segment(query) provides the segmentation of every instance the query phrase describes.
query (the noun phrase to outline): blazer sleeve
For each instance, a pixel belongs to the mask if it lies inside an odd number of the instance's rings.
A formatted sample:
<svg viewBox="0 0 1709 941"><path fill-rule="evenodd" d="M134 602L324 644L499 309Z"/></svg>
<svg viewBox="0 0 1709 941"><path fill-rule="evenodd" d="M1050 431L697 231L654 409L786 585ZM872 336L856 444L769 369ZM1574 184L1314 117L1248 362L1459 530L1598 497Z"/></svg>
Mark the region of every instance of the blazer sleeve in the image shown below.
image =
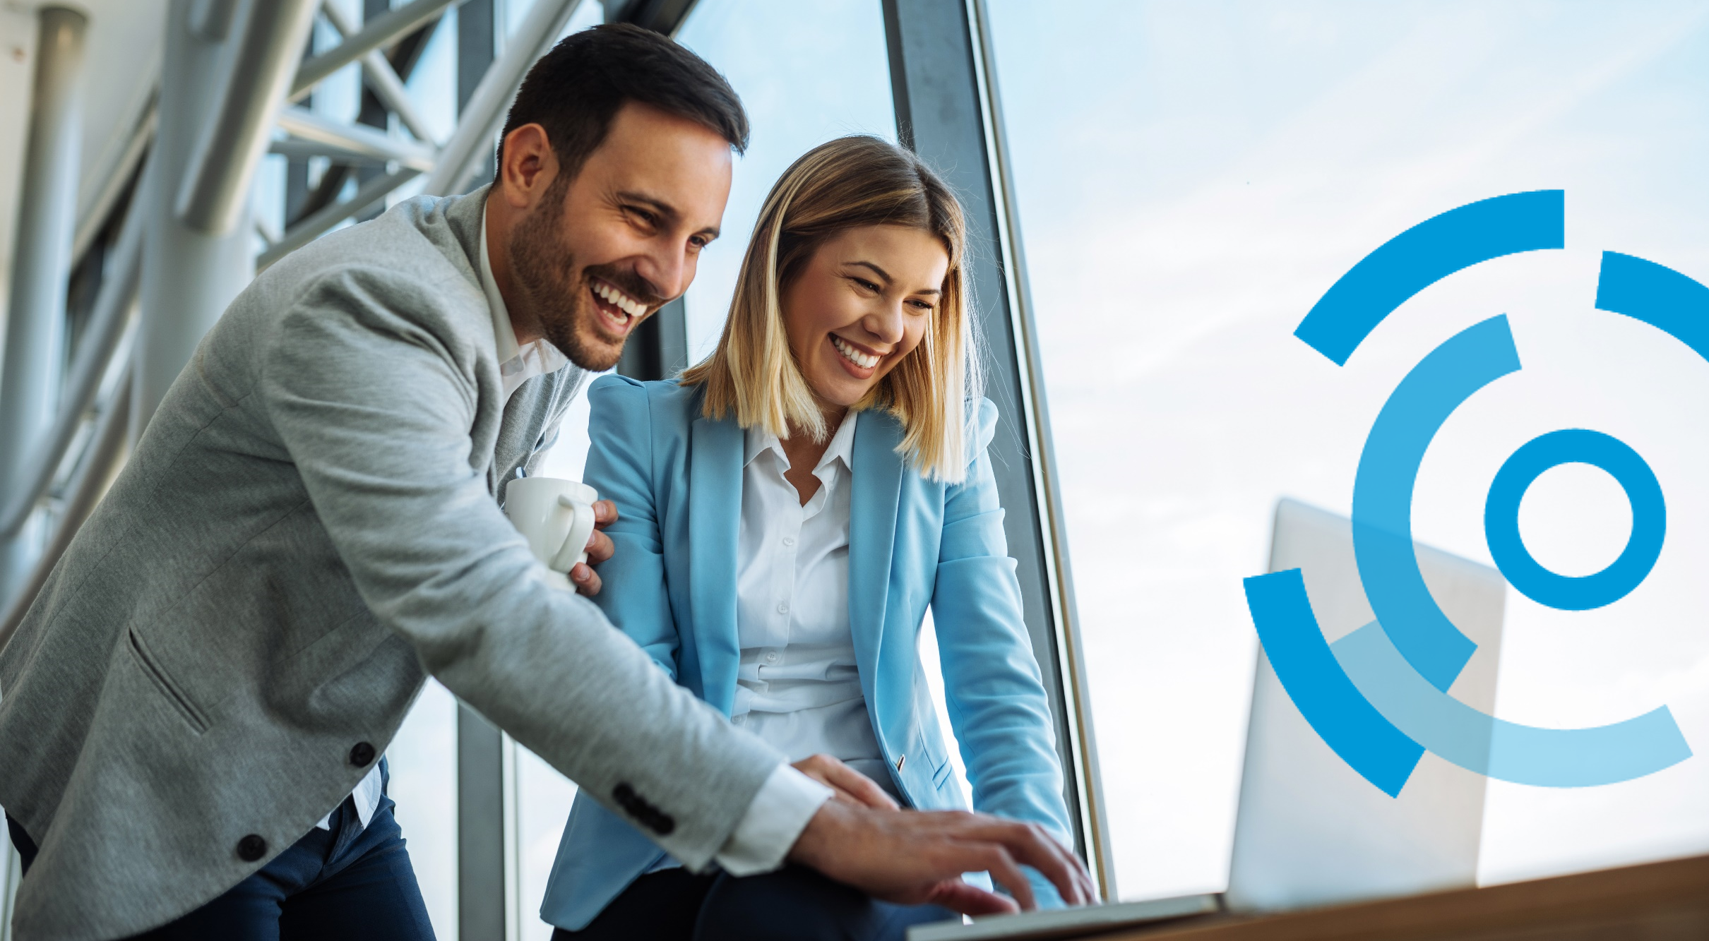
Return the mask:
<svg viewBox="0 0 1709 941"><path fill-rule="evenodd" d="M1071 847L1073 839L1062 794L1063 774L1055 747L1052 716L1024 619L1015 560L1008 556L1000 503L987 449L995 430L997 410L988 399L978 401L969 436L971 457L964 481L946 487L943 526L932 604L949 713L971 784L975 810L1041 824ZM1061 899L1040 875L1032 874L1041 905Z"/></svg>
<svg viewBox="0 0 1709 941"><path fill-rule="evenodd" d="M583 477L604 498L614 502L619 518L604 530L615 546L613 556L598 568L604 588L595 600L614 626L629 636L670 676L675 679L679 640L667 593L663 551L652 470L653 427L647 388L634 380L610 374L595 381L589 389L589 447Z"/></svg>
<svg viewBox="0 0 1709 941"><path fill-rule="evenodd" d="M630 822L691 869L702 869L724 845L782 755L741 730L666 677L585 598L553 586L488 490L482 456L472 451L477 389L449 326L456 319L434 288L385 269L352 266L332 271L306 286L257 339L260 407L294 464L314 509L365 602L382 623L411 644L424 668L456 695L581 786L582 792ZM639 799L653 808L644 818L631 814Z"/></svg>

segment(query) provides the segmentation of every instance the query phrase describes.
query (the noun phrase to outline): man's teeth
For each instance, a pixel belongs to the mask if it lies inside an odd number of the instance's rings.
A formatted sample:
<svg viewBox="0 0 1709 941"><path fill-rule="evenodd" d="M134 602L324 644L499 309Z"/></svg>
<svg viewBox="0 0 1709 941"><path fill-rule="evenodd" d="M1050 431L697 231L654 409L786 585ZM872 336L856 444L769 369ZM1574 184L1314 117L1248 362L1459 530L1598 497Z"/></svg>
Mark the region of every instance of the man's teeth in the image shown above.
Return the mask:
<svg viewBox="0 0 1709 941"><path fill-rule="evenodd" d="M646 311L646 305L632 299L620 291L602 282L594 282L593 291L597 296L631 316L637 316Z"/></svg>
<svg viewBox="0 0 1709 941"><path fill-rule="evenodd" d="M863 353L855 349L840 338L833 335L831 338L834 345L841 354L855 364L864 368L870 368L877 364L881 357Z"/></svg>

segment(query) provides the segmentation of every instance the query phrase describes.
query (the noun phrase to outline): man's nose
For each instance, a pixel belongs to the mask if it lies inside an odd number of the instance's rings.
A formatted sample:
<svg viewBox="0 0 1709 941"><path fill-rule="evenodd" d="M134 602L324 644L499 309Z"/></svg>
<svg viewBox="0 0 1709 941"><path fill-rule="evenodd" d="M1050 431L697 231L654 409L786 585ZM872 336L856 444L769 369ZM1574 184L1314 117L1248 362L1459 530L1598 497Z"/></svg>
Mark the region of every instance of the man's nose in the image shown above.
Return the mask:
<svg viewBox="0 0 1709 941"><path fill-rule="evenodd" d="M662 247L643 255L636 269L636 274L647 282L662 299L669 300L678 297L685 291L692 276L686 260L686 252L682 246Z"/></svg>

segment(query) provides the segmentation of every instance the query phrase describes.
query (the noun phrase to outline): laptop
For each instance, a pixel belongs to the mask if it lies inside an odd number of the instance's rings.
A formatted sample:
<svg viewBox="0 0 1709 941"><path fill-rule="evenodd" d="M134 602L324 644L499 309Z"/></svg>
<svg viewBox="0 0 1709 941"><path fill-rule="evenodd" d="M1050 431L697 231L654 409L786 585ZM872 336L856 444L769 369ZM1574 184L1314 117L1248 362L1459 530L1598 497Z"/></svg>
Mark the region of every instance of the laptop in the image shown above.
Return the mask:
<svg viewBox="0 0 1709 941"><path fill-rule="evenodd" d="M1221 893L941 923L910 928L907 941L1035 941L1075 937L1215 913L1283 911L1475 886L1486 780L1426 752L1397 799L1389 797L1361 777L1320 739L1282 688L1265 654L1258 650L1228 889ZM1355 563L1350 519L1285 497L1276 507L1268 571L1300 570L1318 624L1330 643L1374 620ZM1479 647L1449 692L1468 705L1493 714L1507 583L1493 568L1416 543L1415 551L1427 588L1449 619Z"/></svg>

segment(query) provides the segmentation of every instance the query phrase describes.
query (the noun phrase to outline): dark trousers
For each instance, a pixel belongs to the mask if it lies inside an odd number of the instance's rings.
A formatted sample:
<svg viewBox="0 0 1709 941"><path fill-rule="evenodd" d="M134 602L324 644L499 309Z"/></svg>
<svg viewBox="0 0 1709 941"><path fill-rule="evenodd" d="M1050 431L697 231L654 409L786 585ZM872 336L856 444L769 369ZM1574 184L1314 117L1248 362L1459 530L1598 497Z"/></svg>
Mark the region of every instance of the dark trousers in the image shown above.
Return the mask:
<svg viewBox="0 0 1709 941"><path fill-rule="evenodd" d="M267 865L219 897L178 920L137 937L134 941L290 941L316 939L362 941L433 941L434 936L389 797L382 798L367 828L362 828L352 800L347 798L332 815L329 830L314 829ZM27 874L38 847L8 815L8 828Z"/></svg>
<svg viewBox="0 0 1709 941"><path fill-rule="evenodd" d="M553 941L624 941L641 938L671 941L902 941L910 925L961 919L956 913L935 905L902 906L875 900L863 893L803 867L789 866L775 873L739 878L723 874L694 875L681 867L643 875L581 931L555 930Z"/></svg>

